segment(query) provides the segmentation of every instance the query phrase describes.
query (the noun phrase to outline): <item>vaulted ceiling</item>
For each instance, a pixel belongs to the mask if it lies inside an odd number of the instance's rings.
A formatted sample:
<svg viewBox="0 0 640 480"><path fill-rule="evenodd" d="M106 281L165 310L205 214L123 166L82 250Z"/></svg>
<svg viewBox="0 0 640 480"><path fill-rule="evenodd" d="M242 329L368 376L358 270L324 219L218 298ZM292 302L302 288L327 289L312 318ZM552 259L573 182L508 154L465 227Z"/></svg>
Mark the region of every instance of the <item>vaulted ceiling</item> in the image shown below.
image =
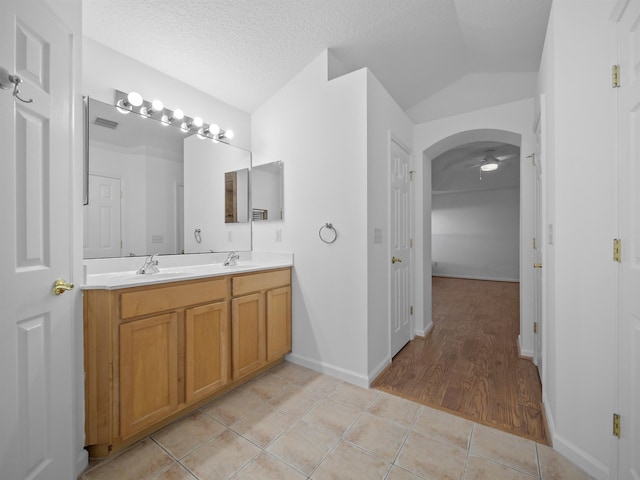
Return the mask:
<svg viewBox="0 0 640 480"><path fill-rule="evenodd" d="M458 81L462 86L502 75L509 79L532 78L522 75L538 71L551 0L83 0L83 19L85 35L242 110L251 113L328 47L349 72L367 66L416 123L428 118L424 107L440 92Z"/></svg>

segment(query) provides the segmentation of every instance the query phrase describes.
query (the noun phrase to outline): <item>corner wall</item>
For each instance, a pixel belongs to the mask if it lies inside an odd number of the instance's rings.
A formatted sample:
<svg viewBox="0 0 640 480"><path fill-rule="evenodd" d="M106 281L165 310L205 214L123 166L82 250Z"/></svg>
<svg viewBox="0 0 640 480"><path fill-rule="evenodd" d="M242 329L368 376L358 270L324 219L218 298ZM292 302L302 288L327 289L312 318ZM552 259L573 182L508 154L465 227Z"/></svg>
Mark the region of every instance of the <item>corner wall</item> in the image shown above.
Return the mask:
<svg viewBox="0 0 640 480"><path fill-rule="evenodd" d="M266 222L254 226L254 251L290 251L295 253L293 281L293 351L288 358L292 361L363 386L368 386L367 343L367 179L367 71L362 70L328 81L329 52L325 51L252 115L253 165L279 161L284 163L284 222ZM336 243L326 244L321 241L317 232L326 223L332 223L338 233Z"/></svg>
<svg viewBox="0 0 640 480"><path fill-rule="evenodd" d="M390 276L391 258L389 237L391 228L389 223L390 187L390 156L392 139L411 153L413 142L413 126L410 120L373 74L368 71L367 80L367 155L368 159L367 178L367 230L366 234L368 263L366 277L368 284L368 368L369 382L373 381L391 361L390 350L390 307L389 302L391 287ZM378 243L373 239L376 228L382 231L382 242ZM417 161L413 153L411 170ZM411 291L411 301L416 296ZM412 257L411 264L415 263Z"/></svg>

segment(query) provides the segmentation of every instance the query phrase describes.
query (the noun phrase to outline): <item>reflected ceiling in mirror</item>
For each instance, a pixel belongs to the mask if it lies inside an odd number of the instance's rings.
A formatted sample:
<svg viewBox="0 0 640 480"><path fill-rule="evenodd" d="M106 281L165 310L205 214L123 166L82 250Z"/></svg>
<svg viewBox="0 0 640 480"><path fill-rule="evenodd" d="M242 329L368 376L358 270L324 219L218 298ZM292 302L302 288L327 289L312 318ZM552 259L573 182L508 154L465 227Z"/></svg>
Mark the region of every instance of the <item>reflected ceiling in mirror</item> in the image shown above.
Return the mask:
<svg viewBox="0 0 640 480"><path fill-rule="evenodd" d="M185 132L176 126L164 124L154 118L148 118L135 112L120 114L115 107L89 98L87 104L86 119L88 135L88 161L87 165L88 203L84 208L84 258L98 258L158 254L177 254L185 252L185 235L192 235L184 229L185 214L184 203L186 186L184 175L184 143L187 138L197 138L194 131ZM216 156L223 159L228 152L239 163L236 168L250 168L250 152L219 142ZM224 247L235 250L250 250L251 242L244 239L237 244L227 241ZM222 180L214 177L203 179L204 185L222 190ZM199 138L199 142L214 144L212 140ZM208 206L203 204L203 216ZM211 204L210 215L215 215Z"/></svg>

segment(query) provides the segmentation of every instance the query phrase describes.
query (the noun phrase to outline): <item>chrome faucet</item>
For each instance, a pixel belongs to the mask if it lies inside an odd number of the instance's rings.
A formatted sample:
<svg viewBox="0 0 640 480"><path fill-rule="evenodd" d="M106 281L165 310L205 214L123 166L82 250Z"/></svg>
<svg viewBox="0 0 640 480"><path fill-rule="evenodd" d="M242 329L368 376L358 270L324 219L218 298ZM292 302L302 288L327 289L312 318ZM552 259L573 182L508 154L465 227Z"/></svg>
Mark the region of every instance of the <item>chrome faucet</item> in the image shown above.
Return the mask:
<svg viewBox="0 0 640 480"><path fill-rule="evenodd" d="M231 251L228 255L226 259L223 264L225 266L233 266L237 264L237 260L239 259L239 255L235 252Z"/></svg>
<svg viewBox="0 0 640 480"><path fill-rule="evenodd" d="M157 253L147 257L143 265L137 270L136 274L149 274L158 273L159 271L158 265L159 263L156 258L158 254Z"/></svg>

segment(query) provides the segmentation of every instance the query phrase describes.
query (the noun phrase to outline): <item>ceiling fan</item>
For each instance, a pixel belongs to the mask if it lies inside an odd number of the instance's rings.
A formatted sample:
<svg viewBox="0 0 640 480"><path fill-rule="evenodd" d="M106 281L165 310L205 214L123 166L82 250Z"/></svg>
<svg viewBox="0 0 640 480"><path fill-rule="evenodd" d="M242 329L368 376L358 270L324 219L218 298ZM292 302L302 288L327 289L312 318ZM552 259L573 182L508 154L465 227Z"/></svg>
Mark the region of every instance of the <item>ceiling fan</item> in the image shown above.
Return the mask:
<svg viewBox="0 0 640 480"><path fill-rule="evenodd" d="M514 153L503 155L495 156L495 150L490 149L485 151L482 157L476 157L476 162L465 166L465 168L475 168L479 167L481 172L489 172L494 171L498 169L500 163L518 156L518 154Z"/></svg>

